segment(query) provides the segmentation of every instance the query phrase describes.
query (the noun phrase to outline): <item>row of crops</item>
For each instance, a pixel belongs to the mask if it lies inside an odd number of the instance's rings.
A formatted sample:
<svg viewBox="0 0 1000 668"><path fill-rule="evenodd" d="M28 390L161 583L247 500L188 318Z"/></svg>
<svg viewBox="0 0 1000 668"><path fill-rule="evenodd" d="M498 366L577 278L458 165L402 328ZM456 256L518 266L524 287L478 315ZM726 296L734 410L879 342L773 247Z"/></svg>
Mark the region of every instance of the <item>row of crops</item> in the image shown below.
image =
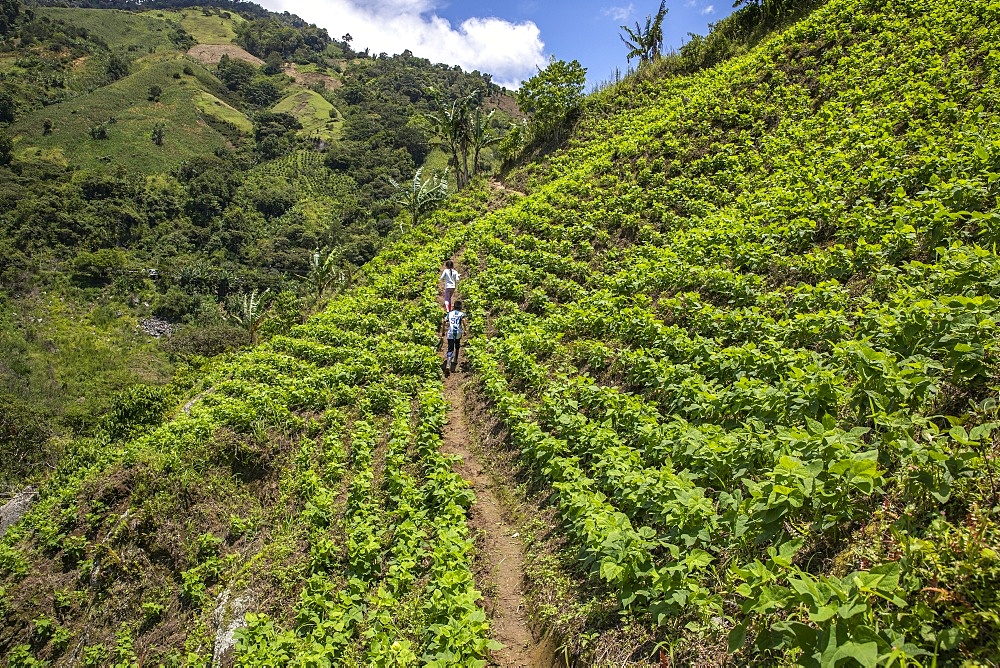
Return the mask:
<svg viewBox="0 0 1000 668"><path fill-rule="evenodd" d="M749 54L687 79L634 78L594 96L569 149L512 175L529 193L508 207L473 189L366 266L363 286L338 295L321 315L253 350L180 373L173 389L124 399L99 435L72 446L32 513L0 542L0 648L15 666L78 657L85 663L208 663L228 599L245 622L233 652L240 665L478 665L492 647L471 571L472 550L465 514L473 495L438 449L445 413L436 344L435 280L441 261L457 249L468 278L461 286L473 333L467 349L479 390L532 483L556 514L575 573L592 595L615 600L621 624L651 628L676 661L702 665L727 652L738 665L991 665L1000 657L1000 475L996 461L1000 416L996 325L1000 312L1000 124L997 120L1000 8L993 0L835 0ZM614 625L600 609L586 629L588 639ZM538 607L544 623L559 633L561 609ZM319 166L288 160L289 173L312 174Z"/></svg>
<svg viewBox="0 0 1000 668"><path fill-rule="evenodd" d="M75 444L34 509L0 544L0 606L4 610L0 647L14 667L82 659L86 665L131 665L138 661L205 666L229 656L240 666L325 666L483 665L494 643L472 574L473 542L465 518L475 496L439 448L447 410L435 346L440 312L433 280L441 259L460 242L461 231L443 236L430 225L384 251L367 269L366 284L334 299L324 313L247 353L216 358L203 369L182 371L173 387L123 397L102 431L93 440ZM474 197L454 206L451 215L469 220L484 203ZM219 650L216 645L227 629L236 645Z"/></svg>
<svg viewBox="0 0 1000 668"><path fill-rule="evenodd" d="M304 505L298 519L307 529L308 573L290 626L265 614L250 614L248 627L240 632L239 665L348 665L381 666L479 664L491 647L488 625L470 569L472 546L465 515L474 498L466 483L451 470L453 460L439 451L446 412L434 342L437 307L433 287L418 292L415 304L400 303L398 293L408 289L403 270L376 282L376 287L336 301L327 311L289 336L276 338L215 393L243 387L247 378L265 382L273 399L326 411L327 426L321 443L304 443L299 458L298 494ZM435 263L440 248L422 254L415 265ZM324 381L317 383L311 376L317 368Z"/></svg>
<svg viewBox="0 0 1000 668"><path fill-rule="evenodd" d="M599 95L570 150L522 173L529 196L473 226L463 260L471 276L462 289L481 336L468 349L483 394L535 482L548 488L587 578L616 596L625 617L660 627L673 648L696 663L706 644L741 653L741 661L865 666L994 661L1000 656L1000 473L997 469L1000 260L996 252L1000 166L1000 122L997 118L999 7L991 3L833 1L756 52L687 80L627 82Z"/></svg>

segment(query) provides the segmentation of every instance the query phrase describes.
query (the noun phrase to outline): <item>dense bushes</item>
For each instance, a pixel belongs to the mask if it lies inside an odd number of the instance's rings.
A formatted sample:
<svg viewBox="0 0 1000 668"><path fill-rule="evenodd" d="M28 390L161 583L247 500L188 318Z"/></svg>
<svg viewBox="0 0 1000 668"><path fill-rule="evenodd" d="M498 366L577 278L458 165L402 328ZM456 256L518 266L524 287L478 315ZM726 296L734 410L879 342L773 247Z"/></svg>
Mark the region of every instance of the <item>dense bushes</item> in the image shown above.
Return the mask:
<svg viewBox="0 0 1000 668"><path fill-rule="evenodd" d="M684 663L700 664L728 651L741 664L819 665L988 664L998 656L997 598L1000 570L991 542L998 530L996 318L1000 317L1000 259L994 245L1000 127L995 117L997 73L983 58L1000 36L1000 17L992 3L832 1L743 56L688 77L659 78L667 66L652 66L593 97L566 152L520 171L530 195L470 228L466 306L483 314L482 330L498 333L468 346L482 387L528 475L549 489L588 584L616 597L620 614L649 628ZM570 625L566 633L578 637L588 629ZM583 610L603 599L581 599Z"/></svg>

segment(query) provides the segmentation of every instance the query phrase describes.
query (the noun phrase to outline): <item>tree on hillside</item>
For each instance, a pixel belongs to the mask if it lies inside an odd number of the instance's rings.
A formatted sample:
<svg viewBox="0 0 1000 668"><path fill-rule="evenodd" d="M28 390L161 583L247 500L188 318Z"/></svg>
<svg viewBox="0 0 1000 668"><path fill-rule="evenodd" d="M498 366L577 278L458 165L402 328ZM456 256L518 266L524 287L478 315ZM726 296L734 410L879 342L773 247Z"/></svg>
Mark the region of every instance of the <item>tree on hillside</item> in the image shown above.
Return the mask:
<svg viewBox="0 0 1000 668"><path fill-rule="evenodd" d="M13 94L8 90L4 89L0 89L0 123L10 123L14 121L17 109L17 103Z"/></svg>
<svg viewBox="0 0 1000 668"><path fill-rule="evenodd" d="M261 71L266 75L273 75L280 74L283 70L283 60L280 53L276 51L272 51L268 54Z"/></svg>
<svg viewBox="0 0 1000 668"><path fill-rule="evenodd" d="M396 191L392 201L400 205L409 212L412 226L416 226L423 214L432 209L435 205L446 197L448 192L448 169L426 181L421 180L422 168L418 168L410 184L404 186L391 179L388 179Z"/></svg>
<svg viewBox="0 0 1000 668"><path fill-rule="evenodd" d="M107 82L112 83L121 79L129 74L129 63L126 58L116 53L111 53L108 58L105 68Z"/></svg>
<svg viewBox="0 0 1000 668"><path fill-rule="evenodd" d="M229 90L238 92L253 80L256 74L256 68L249 63L240 59L231 58L228 54L223 54L216 67L216 71L219 79L224 83Z"/></svg>
<svg viewBox="0 0 1000 668"><path fill-rule="evenodd" d="M442 102L437 92L432 89L428 92L436 99L439 112L424 114L424 118L431 123L433 130L446 144L450 164L455 170L458 189L464 188L481 169L480 158L482 150L500 140L500 136L494 132L491 122L496 110L485 113L482 107L482 96L479 91L458 98L449 104Z"/></svg>
<svg viewBox="0 0 1000 668"><path fill-rule="evenodd" d="M470 143L473 153L472 171L473 176L480 171L480 158L482 150L500 141L502 136L491 127L491 122L495 114L495 108L485 115L481 107L476 107L470 119Z"/></svg>
<svg viewBox="0 0 1000 668"><path fill-rule="evenodd" d="M21 7L20 0L0 0L0 35L4 35L8 34L15 24L20 13Z"/></svg>
<svg viewBox="0 0 1000 668"><path fill-rule="evenodd" d="M271 105L281 98L281 90L275 83L266 78L260 77L256 77L242 88L241 95L244 101L248 104L260 108L267 107Z"/></svg>
<svg viewBox="0 0 1000 668"><path fill-rule="evenodd" d="M158 146L162 146L164 141L165 133L165 124L161 122L155 123L155 125L151 133L151 141Z"/></svg>
<svg viewBox="0 0 1000 668"><path fill-rule="evenodd" d="M532 129L536 140L549 141L559 141L564 131L580 108L583 100L583 92L586 80L586 69L576 60L569 62L557 60L552 56L547 67L523 83L516 96L518 104L522 110L532 115L533 119Z"/></svg>
<svg viewBox="0 0 1000 668"><path fill-rule="evenodd" d="M269 307L263 300L270 290L266 289L259 295L255 289L248 295L244 293L237 295L234 308L231 313L232 318L243 328L248 332L249 342L252 346L257 340L257 333L263 323Z"/></svg>
<svg viewBox="0 0 1000 668"><path fill-rule="evenodd" d="M665 6L665 0L661 0L660 6L655 16L647 15L644 28L637 21L634 30L625 25L620 26L628 35L628 39L620 33L620 38L630 50L627 55L627 59L630 63L633 58L638 57L640 67L660 58L663 46L663 30L662 25L668 10Z"/></svg>
<svg viewBox="0 0 1000 668"><path fill-rule="evenodd" d="M343 279L344 273L339 267L340 253L329 251L322 253L318 247L310 257L310 270L306 277L314 289L317 300L321 300L326 289L335 282L338 278Z"/></svg>
<svg viewBox="0 0 1000 668"><path fill-rule="evenodd" d="M9 135L0 129L0 166L9 164L12 160L13 148L13 142Z"/></svg>
<svg viewBox="0 0 1000 668"><path fill-rule="evenodd" d="M425 114L425 118L430 122L434 132L445 141L451 164L455 168L458 189L463 189L469 180L468 153L471 142L470 121L474 104L474 95L468 95L456 99L449 104L439 101L436 91L431 90L431 94L438 100L439 112Z"/></svg>
<svg viewBox="0 0 1000 668"><path fill-rule="evenodd" d="M254 137L257 143L257 150L264 159L270 160L289 153L294 149L296 138L296 131L302 129L301 123L292 115L284 112L269 112L265 111L254 116Z"/></svg>

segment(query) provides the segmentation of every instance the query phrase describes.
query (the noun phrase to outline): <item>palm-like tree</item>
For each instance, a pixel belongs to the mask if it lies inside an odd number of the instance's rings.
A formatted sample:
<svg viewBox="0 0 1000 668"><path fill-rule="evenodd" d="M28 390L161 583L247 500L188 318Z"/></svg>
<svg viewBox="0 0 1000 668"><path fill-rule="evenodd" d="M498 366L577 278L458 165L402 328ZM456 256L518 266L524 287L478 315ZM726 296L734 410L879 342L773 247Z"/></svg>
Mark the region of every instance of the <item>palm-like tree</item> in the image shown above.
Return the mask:
<svg viewBox="0 0 1000 668"><path fill-rule="evenodd" d="M626 55L629 62L637 56L640 60L640 67L660 58L662 51L664 38L662 25L668 10L665 6L665 0L661 0L660 6L655 16L647 15L644 28L637 21L634 30L625 25L619 26L628 34L628 40L624 35L620 35L621 39L630 50Z"/></svg>
<svg viewBox="0 0 1000 668"><path fill-rule="evenodd" d="M484 114L482 107L477 107L473 113L470 122L470 142L473 152L472 177L479 173L480 165L480 154L483 149L500 141L503 137L492 130L490 123L496 110L491 110L488 114Z"/></svg>
<svg viewBox="0 0 1000 668"><path fill-rule="evenodd" d="M435 133L443 139L447 145L451 165L455 167L457 183L459 189L463 188L469 181L468 152L471 142L469 118L474 104L475 95L469 95L455 100L450 104L445 104L438 100L439 112L425 114L425 118L430 122ZM437 98L436 91L430 91Z"/></svg>
<svg viewBox="0 0 1000 668"><path fill-rule="evenodd" d="M339 254L332 252L327 252L324 257L318 247L310 257L310 270L306 278L312 285L316 293L317 300L322 299L324 291L336 280L340 272L338 268Z"/></svg>
<svg viewBox="0 0 1000 668"><path fill-rule="evenodd" d="M421 177L423 167L417 169L411 183L405 186L398 183L391 179L388 180L397 191L392 199L393 202L402 206L409 212L412 226L416 226L422 214L429 210L438 202L444 199L448 193L448 170L433 176L428 181L423 181Z"/></svg>
<svg viewBox="0 0 1000 668"><path fill-rule="evenodd" d="M255 289L249 295L242 293L237 296L237 302L238 310L232 314L233 319L248 332L250 345L256 344L257 333L264 320L269 305L265 305L264 298L270 290L266 288L259 296Z"/></svg>

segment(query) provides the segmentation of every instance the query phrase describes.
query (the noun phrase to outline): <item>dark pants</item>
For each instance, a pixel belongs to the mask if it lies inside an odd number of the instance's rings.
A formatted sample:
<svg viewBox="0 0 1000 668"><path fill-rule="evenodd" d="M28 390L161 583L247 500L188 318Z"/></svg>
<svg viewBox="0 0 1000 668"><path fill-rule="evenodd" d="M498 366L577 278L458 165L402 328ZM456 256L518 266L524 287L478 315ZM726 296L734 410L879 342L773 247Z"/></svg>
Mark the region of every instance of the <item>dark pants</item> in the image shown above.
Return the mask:
<svg viewBox="0 0 1000 668"><path fill-rule="evenodd" d="M452 364L457 364L458 356L461 344L461 339L453 339L449 338L447 341L448 347L446 360L451 360Z"/></svg>

